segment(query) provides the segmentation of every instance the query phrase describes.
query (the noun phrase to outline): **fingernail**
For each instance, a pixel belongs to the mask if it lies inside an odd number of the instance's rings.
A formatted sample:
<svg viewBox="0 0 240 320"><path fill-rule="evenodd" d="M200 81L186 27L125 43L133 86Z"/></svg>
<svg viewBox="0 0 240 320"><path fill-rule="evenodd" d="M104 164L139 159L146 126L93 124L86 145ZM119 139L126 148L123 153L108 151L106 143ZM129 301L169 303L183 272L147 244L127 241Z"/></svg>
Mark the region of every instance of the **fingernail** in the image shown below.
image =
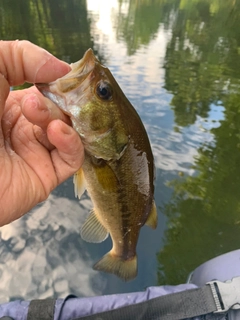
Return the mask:
<svg viewBox="0 0 240 320"><path fill-rule="evenodd" d="M62 128L61 129L62 133L66 134L67 135L71 135L73 132L73 128L64 123L62 123Z"/></svg>

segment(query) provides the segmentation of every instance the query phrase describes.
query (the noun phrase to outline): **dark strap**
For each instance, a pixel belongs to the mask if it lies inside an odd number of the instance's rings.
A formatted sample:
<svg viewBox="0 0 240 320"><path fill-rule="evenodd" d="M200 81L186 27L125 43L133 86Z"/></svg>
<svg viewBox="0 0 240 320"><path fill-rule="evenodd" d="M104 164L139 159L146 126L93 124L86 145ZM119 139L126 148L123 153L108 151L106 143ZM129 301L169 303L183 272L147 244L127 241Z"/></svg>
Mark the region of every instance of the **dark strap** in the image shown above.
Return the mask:
<svg viewBox="0 0 240 320"><path fill-rule="evenodd" d="M167 295L162 296L140 303L105 312L78 318L73 319L75 320L123 320L177 320L190 318L211 313L217 310L216 305L214 301L212 292L209 285L207 285L201 288L189 290Z"/></svg>
<svg viewBox="0 0 240 320"><path fill-rule="evenodd" d="M54 311L56 299L47 299L45 300L32 300L30 303L28 313L27 320L54 320Z"/></svg>

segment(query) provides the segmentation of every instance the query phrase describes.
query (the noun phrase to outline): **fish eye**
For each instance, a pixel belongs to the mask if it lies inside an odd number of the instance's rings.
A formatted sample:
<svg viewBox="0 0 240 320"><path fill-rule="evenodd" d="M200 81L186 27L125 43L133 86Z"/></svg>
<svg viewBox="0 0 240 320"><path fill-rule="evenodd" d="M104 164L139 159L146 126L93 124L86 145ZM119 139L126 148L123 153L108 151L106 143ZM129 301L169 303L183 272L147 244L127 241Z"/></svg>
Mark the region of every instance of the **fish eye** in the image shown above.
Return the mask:
<svg viewBox="0 0 240 320"><path fill-rule="evenodd" d="M104 82L100 82L97 87L96 91L98 96L102 99L106 100L110 100L112 97L112 89L109 83Z"/></svg>

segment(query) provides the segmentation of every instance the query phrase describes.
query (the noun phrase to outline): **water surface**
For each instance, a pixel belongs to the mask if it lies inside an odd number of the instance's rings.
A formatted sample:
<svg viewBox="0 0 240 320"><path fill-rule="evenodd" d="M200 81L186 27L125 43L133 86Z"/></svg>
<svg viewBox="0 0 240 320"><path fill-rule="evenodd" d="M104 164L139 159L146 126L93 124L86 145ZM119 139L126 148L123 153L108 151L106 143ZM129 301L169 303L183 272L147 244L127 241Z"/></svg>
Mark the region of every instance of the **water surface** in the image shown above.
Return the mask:
<svg viewBox="0 0 240 320"><path fill-rule="evenodd" d="M239 248L240 240L240 125L240 97L239 93L240 75L240 1L196 0L192 1L166 0L86 1L67 0L27 0L23 2L16 0L2 0L0 11L0 39L27 39L45 48L58 57L68 62L78 61L90 46L102 62L109 67L125 93L140 115L149 135L155 159L156 172L155 195L159 219L158 230L153 231L147 227L142 228L138 246L139 273L136 279L126 284L112 275L93 271L91 266L112 247L110 239L100 244L89 244L80 239L79 230L91 207L91 202L86 193L79 203L74 196L72 178L65 182L51 194L48 200L14 223L1 228L0 257L0 301L7 301L19 297L25 299L56 297L64 297L70 293L81 296L126 292L144 290L148 285L177 284L185 282L189 273L201 263L222 253Z"/></svg>

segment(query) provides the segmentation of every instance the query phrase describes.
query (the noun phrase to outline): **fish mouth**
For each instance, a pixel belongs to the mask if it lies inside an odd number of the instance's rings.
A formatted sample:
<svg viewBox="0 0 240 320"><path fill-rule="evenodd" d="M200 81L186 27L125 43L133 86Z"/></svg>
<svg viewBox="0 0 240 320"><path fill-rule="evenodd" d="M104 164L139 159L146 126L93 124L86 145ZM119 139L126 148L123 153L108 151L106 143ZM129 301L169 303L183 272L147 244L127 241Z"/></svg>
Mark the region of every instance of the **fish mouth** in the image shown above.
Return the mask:
<svg viewBox="0 0 240 320"><path fill-rule="evenodd" d="M56 104L65 112L69 114L68 106L72 104L74 98L74 104L77 104L75 92L77 91L77 94L80 100L82 96L86 93L88 87L91 80L92 74L96 64L96 63L100 63L95 56L92 49L88 49L81 60L70 65L72 69L69 73L53 82L47 83L36 83L35 85L40 92Z"/></svg>
<svg viewBox="0 0 240 320"><path fill-rule="evenodd" d="M62 94L60 90L59 92L57 81L49 83L39 83L35 84L36 88L47 98L49 99L54 103L65 113L70 115L67 109L67 103L65 95Z"/></svg>

